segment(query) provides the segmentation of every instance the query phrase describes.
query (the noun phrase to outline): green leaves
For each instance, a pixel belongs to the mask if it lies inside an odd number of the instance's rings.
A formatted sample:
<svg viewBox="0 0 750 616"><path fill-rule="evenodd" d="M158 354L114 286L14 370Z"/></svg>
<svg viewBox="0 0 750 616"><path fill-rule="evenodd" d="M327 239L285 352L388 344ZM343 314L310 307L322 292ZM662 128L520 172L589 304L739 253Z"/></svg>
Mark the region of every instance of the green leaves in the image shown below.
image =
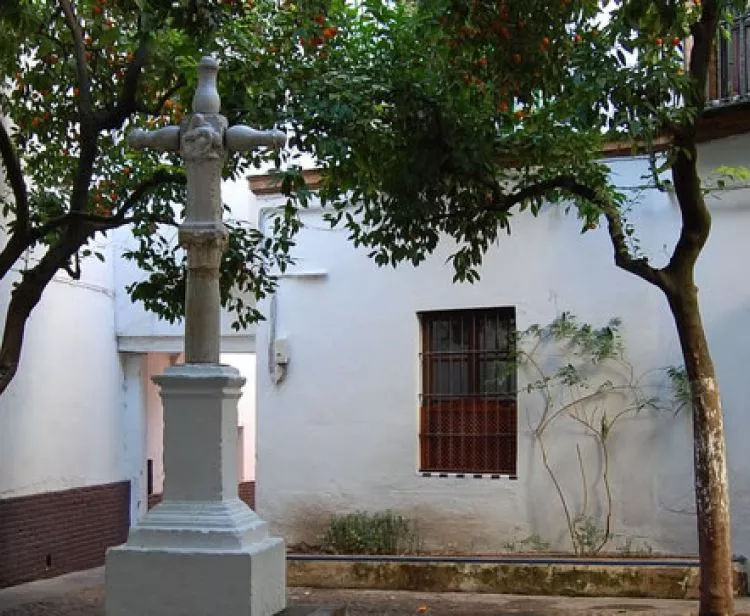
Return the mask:
<svg viewBox="0 0 750 616"><path fill-rule="evenodd" d="M607 168L598 162L602 145L607 139L624 140L650 152L663 132L694 123L698 113L691 95L693 84L685 69L683 41L701 14L699 5L675 2L651 3L632 1L610 5L605 19L597 2L570 0L558 3L432 0L418 3L387 3L369 0L354 9L342 1L291 6L274 24L285 36L274 43L286 98L272 98L292 132L292 146L315 159L324 172L320 194L331 223L344 225L355 245L366 247L379 265L422 262L444 235L458 242L451 259L457 281L476 281L484 253L503 231L510 232L514 214L527 209L536 215L544 203L562 203L575 209L584 233L599 226L603 203L613 204L617 216L622 200L609 181ZM262 108L276 85L270 81L247 93L249 107ZM335 27L336 35L326 38L321 33ZM575 190L560 178L575 178ZM625 225L622 232L632 237L632 225Z"/></svg>
<svg viewBox="0 0 750 616"><path fill-rule="evenodd" d="M621 322L620 318L612 318L604 327L596 328L587 323L580 323L571 312L563 312L546 326L532 325L523 332L522 338L531 338L545 343L552 342L565 344L568 354L584 358L594 364L599 363L607 359L621 358L624 348L622 337L620 330ZM573 367L569 364L562 367L558 373L561 378L574 379Z"/></svg>

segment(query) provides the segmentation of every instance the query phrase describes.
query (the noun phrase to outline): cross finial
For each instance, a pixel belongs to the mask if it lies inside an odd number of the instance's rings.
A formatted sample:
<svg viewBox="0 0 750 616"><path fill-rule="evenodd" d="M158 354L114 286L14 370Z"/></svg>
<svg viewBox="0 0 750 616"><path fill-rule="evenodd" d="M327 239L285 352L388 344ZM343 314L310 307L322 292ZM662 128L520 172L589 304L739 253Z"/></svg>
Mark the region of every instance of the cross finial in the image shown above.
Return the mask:
<svg viewBox="0 0 750 616"><path fill-rule="evenodd" d="M217 79L219 64L215 58L208 56L203 56L198 65L198 80L192 103L194 113L211 113L218 114L220 111L220 98L217 87Z"/></svg>

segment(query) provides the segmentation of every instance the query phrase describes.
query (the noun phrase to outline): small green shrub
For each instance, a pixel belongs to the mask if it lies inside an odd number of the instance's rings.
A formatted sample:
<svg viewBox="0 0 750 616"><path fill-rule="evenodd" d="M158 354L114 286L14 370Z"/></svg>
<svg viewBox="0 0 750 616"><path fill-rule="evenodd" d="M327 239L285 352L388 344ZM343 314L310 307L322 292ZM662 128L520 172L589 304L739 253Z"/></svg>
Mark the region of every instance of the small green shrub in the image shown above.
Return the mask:
<svg viewBox="0 0 750 616"><path fill-rule="evenodd" d="M340 554L388 555L417 553L419 545L419 538L414 524L406 518L388 510L384 512L373 513L361 512L332 516L329 526L323 538L323 549L331 553Z"/></svg>
<svg viewBox="0 0 750 616"><path fill-rule="evenodd" d="M636 545L636 541L631 537L626 537L622 545L617 548L617 552L623 557L641 558L648 557L653 555L653 549L649 542L645 540L642 540L640 545Z"/></svg>
<svg viewBox="0 0 750 616"><path fill-rule="evenodd" d="M611 537L608 531L598 525L593 517L589 516L578 516L573 520L574 528L574 546L578 554L587 555L597 554Z"/></svg>

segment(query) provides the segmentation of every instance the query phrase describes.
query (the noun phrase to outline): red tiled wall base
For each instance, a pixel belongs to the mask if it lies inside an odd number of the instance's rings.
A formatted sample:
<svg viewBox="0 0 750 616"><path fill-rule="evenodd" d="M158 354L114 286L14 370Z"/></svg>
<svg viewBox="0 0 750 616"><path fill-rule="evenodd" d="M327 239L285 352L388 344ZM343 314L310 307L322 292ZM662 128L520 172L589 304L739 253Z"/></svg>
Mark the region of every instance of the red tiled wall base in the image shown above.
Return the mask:
<svg viewBox="0 0 750 616"><path fill-rule="evenodd" d="M255 509L255 481L247 481L245 482L241 482L238 487L239 496L251 509Z"/></svg>
<svg viewBox="0 0 750 616"><path fill-rule="evenodd" d="M130 481L114 483L0 500L0 588L98 566L104 564L106 548L126 542L129 525Z"/></svg>
<svg viewBox="0 0 750 616"><path fill-rule="evenodd" d="M162 498L162 493L155 493L148 495L147 499L148 505L148 509L150 509L161 502Z"/></svg>
<svg viewBox="0 0 750 616"><path fill-rule="evenodd" d="M255 505L255 481L247 481L245 482L241 482L238 486L239 497L251 508L254 509ZM149 509L162 501L162 493L152 494L148 496L148 507Z"/></svg>

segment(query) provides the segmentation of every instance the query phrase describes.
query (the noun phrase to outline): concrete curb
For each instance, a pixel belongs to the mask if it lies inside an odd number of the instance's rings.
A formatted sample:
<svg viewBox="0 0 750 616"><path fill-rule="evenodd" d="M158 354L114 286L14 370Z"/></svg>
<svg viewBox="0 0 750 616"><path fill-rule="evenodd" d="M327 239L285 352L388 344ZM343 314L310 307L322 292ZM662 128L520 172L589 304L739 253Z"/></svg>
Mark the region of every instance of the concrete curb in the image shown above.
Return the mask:
<svg viewBox="0 0 750 616"><path fill-rule="evenodd" d="M352 557L297 558L289 557L287 563L287 586L333 589L359 589L436 592L461 592L553 596L657 598L662 599L696 599L698 595L699 570L696 563L689 561L652 562L648 564L603 560L582 565L571 559L546 559L542 562L500 559L456 559ZM748 584L744 563L737 562L734 566L734 586L736 596L746 596Z"/></svg>

